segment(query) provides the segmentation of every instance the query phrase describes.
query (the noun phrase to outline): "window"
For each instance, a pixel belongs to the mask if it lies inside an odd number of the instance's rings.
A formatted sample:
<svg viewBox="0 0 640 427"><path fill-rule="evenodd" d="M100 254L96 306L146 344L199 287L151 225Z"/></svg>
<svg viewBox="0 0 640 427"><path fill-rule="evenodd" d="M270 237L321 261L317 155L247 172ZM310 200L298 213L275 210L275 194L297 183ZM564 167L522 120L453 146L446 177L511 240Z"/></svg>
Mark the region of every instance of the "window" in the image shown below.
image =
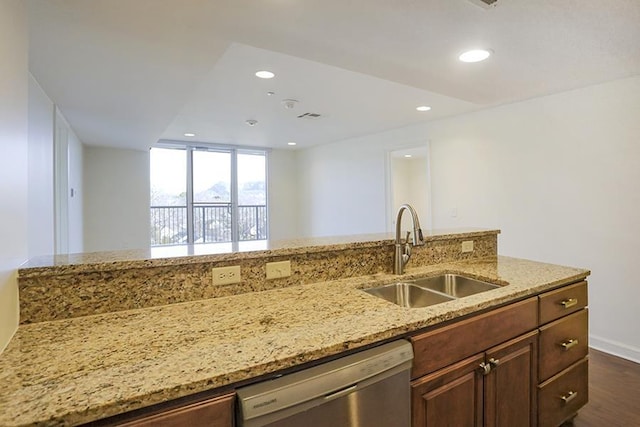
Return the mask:
<svg viewBox="0 0 640 427"><path fill-rule="evenodd" d="M268 235L267 219L266 168L266 151L217 147L205 148L189 146L152 148L150 153L151 213L151 246L208 243L236 242L266 240Z"/></svg>

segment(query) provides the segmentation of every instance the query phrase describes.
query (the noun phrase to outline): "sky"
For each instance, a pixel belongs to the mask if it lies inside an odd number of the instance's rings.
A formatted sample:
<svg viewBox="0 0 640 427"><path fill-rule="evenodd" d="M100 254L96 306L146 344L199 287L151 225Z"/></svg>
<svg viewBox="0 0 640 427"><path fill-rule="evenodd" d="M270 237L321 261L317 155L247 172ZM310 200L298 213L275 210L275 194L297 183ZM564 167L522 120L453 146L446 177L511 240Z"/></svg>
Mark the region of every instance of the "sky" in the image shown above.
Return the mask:
<svg viewBox="0 0 640 427"><path fill-rule="evenodd" d="M186 150L174 149L152 148L150 155L151 161L150 173L151 187L158 189L170 194L178 194L186 192ZM204 191L220 181L230 182L230 153L206 151L194 151L194 192ZM247 182L265 180L265 156L248 154L238 153L238 179L240 187Z"/></svg>

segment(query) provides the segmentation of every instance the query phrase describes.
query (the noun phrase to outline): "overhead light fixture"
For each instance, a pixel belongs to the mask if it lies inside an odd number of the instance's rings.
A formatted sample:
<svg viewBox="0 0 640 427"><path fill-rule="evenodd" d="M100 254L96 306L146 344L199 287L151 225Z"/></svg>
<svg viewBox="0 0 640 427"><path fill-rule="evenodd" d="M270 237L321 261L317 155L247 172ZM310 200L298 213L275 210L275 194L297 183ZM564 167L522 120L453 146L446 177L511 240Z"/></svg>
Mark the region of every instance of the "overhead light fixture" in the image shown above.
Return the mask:
<svg viewBox="0 0 640 427"><path fill-rule="evenodd" d="M492 52L491 50L483 49L473 49L475 50L470 50L463 53L459 55L459 60L463 62L470 63L479 62L485 60L491 56Z"/></svg>
<svg viewBox="0 0 640 427"><path fill-rule="evenodd" d="M194 137L195 135L195 133L184 133L183 135L186 137Z"/></svg>
<svg viewBox="0 0 640 427"><path fill-rule="evenodd" d="M288 142L287 145L291 146L295 146L298 144L295 142Z"/></svg>
<svg viewBox="0 0 640 427"><path fill-rule="evenodd" d="M415 108L417 109L415 110L419 111L424 112L431 110L431 107L427 106L419 106Z"/></svg>
<svg viewBox="0 0 640 427"><path fill-rule="evenodd" d="M413 156L410 154L405 154L404 157L406 158L410 158Z"/></svg>
<svg viewBox="0 0 640 427"><path fill-rule="evenodd" d="M258 77L264 79L270 79L276 76L275 75L273 72L265 70L260 70L262 71L258 71L254 74Z"/></svg>
<svg viewBox="0 0 640 427"><path fill-rule="evenodd" d="M250 119L245 121L246 124L253 127L254 126L259 122L256 120Z"/></svg>

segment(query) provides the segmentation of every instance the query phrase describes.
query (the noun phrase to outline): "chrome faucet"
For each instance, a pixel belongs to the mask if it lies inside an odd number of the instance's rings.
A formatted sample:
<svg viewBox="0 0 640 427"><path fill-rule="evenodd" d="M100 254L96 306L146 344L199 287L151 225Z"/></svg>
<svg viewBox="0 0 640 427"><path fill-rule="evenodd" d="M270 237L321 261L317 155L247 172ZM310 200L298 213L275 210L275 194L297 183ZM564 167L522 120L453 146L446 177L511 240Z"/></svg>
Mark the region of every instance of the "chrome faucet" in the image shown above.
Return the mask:
<svg viewBox="0 0 640 427"><path fill-rule="evenodd" d="M407 236L403 245L401 237L401 221L403 212L406 210L411 214L413 229L412 246L421 246L425 244L423 234L420 225L418 215L412 206L408 204L402 204L397 212L396 225L395 247L394 266L393 273L399 275L404 273L404 268L411 256L411 247L409 243L411 232L407 232Z"/></svg>

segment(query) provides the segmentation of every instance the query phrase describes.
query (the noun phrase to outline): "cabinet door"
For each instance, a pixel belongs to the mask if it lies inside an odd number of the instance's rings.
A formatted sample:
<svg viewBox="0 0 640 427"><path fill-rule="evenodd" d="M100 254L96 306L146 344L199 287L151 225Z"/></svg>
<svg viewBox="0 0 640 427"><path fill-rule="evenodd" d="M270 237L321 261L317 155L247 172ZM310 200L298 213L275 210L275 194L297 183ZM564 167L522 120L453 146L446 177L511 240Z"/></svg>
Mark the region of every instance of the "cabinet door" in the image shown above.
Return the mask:
<svg viewBox="0 0 640 427"><path fill-rule="evenodd" d="M215 427L233 427L233 415L235 394L230 394L162 412L118 425L120 427Z"/></svg>
<svg viewBox="0 0 640 427"><path fill-rule="evenodd" d="M412 382L412 427L445 427L449 426L464 427L481 427L483 423L483 378L479 371L479 366L484 360L484 354L479 354L420 378Z"/></svg>
<svg viewBox="0 0 640 427"><path fill-rule="evenodd" d="M493 367L490 374L485 377L485 390L484 413L486 427L532 427L536 425L537 395L536 389L537 383L537 330L495 347L486 352L486 359Z"/></svg>

